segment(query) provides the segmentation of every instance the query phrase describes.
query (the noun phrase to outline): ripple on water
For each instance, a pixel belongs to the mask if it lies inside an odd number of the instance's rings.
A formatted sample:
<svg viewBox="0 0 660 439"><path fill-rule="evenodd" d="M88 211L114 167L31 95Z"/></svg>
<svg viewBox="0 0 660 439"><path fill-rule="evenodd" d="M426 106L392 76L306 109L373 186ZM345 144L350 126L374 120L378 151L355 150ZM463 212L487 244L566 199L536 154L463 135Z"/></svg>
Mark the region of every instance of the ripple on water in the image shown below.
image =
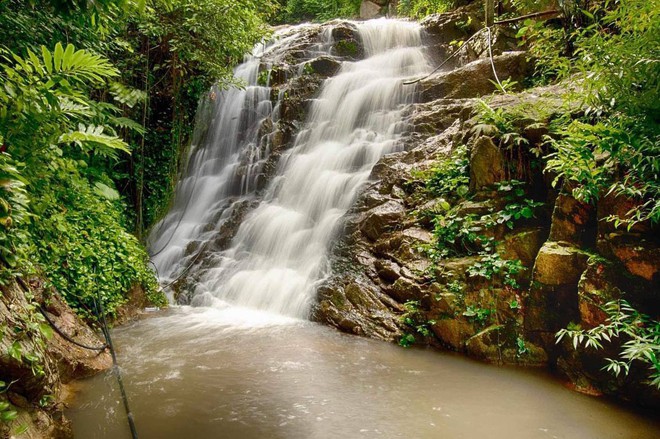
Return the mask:
<svg viewBox="0 0 660 439"><path fill-rule="evenodd" d="M405 349L386 343L340 334L330 329L309 323L293 322L264 326L261 318L257 327L237 327L230 331L222 330L226 322L216 310L195 310L183 308L169 311L116 330L114 334L126 385L141 438L230 438L343 439L361 437L410 438L480 438L505 439L565 438L588 439L648 439L660 437L660 426L657 421L610 404L605 401L571 392L541 372L489 366L447 354L423 350ZM115 381L108 375L85 381L74 407L69 411L77 438L129 438ZM219 318L203 324L189 323L189 319L204 319L207 312Z"/></svg>

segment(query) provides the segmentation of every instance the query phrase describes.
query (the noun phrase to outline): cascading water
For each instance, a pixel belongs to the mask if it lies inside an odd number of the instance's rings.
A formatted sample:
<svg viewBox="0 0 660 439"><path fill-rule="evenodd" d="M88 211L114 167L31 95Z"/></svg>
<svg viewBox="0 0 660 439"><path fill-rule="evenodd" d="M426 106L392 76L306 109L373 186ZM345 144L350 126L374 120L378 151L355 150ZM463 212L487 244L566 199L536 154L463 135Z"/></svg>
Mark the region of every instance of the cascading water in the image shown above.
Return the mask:
<svg viewBox="0 0 660 439"><path fill-rule="evenodd" d="M285 51L298 36L296 32L280 31L274 35L278 42L269 46L257 45L254 50L234 72L235 78L245 84L244 88L235 87L221 91L214 87L208 98L200 104L187 172L178 184L173 207L161 222L156 225L149 238L149 245L152 258L162 282L171 281L194 254L189 251L191 244L202 244L213 237L217 229L230 215L236 201L250 197L256 189L258 176L269 153L269 137L259 135L263 120L276 118L279 110L271 101L271 89L260 82L258 75L262 56L269 52Z"/></svg>
<svg viewBox="0 0 660 439"><path fill-rule="evenodd" d="M276 175L267 187L262 202L243 221L229 249L214 255L213 262L197 273L192 304L219 306L233 304L296 317L306 317L312 302L315 284L326 274L327 251L341 221L379 158L398 149L398 138L403 133L402 113L406 105L412 102L413 90L403 85L405 79L431 70L422 49L419 24L390 20L379 20L374 22L356 23L366 56L365 60L343 63L337 75L325 81L318 98L314 100L304 127L298 134L293 147L281 157ZM232 195L246 194L236 180L236 168L242 154L257 144L256 134L243 134L246 140L241 144L240 123L248 125L272 112L266 89L256 85L258 62L248 59L236 72L251 85L245 90L231 90L223 94L209 145L220 146L206 156L208 147L194 156L191 165L191 175L182 181L176 207L164 221L163 230L153 241L153 247L169 245L154 261L162 275L171 276L189 241L209 239L213 232L203 233L203 228ZM243 120L238 102L256 102L254 120ZM168 231L174 226L174 238L168 238Z"/></svg>

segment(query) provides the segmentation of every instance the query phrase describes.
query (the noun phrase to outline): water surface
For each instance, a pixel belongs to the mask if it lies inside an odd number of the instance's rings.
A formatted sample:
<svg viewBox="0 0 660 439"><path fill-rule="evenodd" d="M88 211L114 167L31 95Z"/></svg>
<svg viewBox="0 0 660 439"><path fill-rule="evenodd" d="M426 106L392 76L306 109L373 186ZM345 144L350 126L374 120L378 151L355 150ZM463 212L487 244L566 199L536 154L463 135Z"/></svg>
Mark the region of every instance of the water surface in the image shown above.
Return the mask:
<svg viewBox="0 0 660 439"><path fill-rule="evenodd" d="M194 438L263 439L442 438L472 438L513 439L556 438L597 439L618 438L641 439L660 437L660 423L599 399L575 393L540 371L493 367L456 356L428 350L406 349L387 343L346 335L312 323L234 307L218 309L184 307L160 313L112 332L140 438L169 439ZM131 438L113 375L105 374L80 383L75 406L68 411L77 438Z"/></svg>

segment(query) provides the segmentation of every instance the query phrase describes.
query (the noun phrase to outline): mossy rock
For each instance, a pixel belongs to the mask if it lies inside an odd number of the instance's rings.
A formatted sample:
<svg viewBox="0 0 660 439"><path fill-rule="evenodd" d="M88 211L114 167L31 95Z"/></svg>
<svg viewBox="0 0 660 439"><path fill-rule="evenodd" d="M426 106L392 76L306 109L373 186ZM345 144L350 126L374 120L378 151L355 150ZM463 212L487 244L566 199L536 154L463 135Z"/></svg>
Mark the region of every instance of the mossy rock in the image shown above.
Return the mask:
<svg viewBox="0 0 660 439"><path fill-rule="evenodd" d="M359 43L354 40L341 40L336 43L334 47L334 51L338 56L356 59L360 57L361 53L361 49Z"/></svg>

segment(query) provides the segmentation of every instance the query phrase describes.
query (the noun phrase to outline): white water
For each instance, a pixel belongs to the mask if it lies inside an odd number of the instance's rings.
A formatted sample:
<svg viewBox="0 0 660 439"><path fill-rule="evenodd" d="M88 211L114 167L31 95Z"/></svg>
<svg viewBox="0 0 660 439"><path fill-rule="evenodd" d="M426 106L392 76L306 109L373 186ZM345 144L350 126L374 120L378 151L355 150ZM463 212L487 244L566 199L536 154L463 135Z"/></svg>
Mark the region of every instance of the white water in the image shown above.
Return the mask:
<svg viewBox="0 0 660 439"><path fill-rule="evenodd" d="M331 241L336 236L343 216L350 207L378 159L398 149L398 140L404 127L400 120L405 105L412 102L413 88L402 85L405 79L425 73L430 67L423 53L419 24L389 20L357 23L367 57L359 62L345 62L335 77L326 80L292 149L282 156L276 176L267 189L261 204L244 219L229 250L215 255L212 267L199 274L192 304L223 307L229 304L255 308L293 317L306 317L313 299L316 284L327 272L327 251ZM164 222L172 225L176 216L183 214L184 220L165 252L154 260L162 276L171 276L189 241L208 239L212 233L203 234L198 230L208 223L209 208L224 202L229 194L235 193L232 168L239 155L257 142L250 140L246 146L237 141L238 129L230 122L239 117L236 103L253 93L252 101L258 102L256 117L265 117L271 110L264 89L253 85L243 91L233 90L226 93L212 141L222 151L208 156L197 154L191 168L199 180L193 194L186 192L191 176L181 184L182 200L192 197L188 210L177 209ZM257 64L249 59L236 72L255 84ZM167 226L152 246L157 249L168 237Z"/></svg>
<svg viewBox="0 0 660 439"><path fill-rule="evenodd" d="M198 119L186 173L177 186L174 205L164 219L156 225L149 239L150 251L161 281L165 283L176 277L194 255L187 248L192 243L204 243L213 237L217 229L230 215L235 201L252 197L256 189L258 176L270 152L270 138L259 134L260 126L266 118L277 119L278 107L270 102L271 88L258 84L259 68L262 56L283 53L299 36L295 29L288 29L275 33L275 42L268 45L259 44L234 71L234 76L245 84L245 88L235 87L221 91L214 87L210 94L211 99L202 102L198 111Z"/></svg>

